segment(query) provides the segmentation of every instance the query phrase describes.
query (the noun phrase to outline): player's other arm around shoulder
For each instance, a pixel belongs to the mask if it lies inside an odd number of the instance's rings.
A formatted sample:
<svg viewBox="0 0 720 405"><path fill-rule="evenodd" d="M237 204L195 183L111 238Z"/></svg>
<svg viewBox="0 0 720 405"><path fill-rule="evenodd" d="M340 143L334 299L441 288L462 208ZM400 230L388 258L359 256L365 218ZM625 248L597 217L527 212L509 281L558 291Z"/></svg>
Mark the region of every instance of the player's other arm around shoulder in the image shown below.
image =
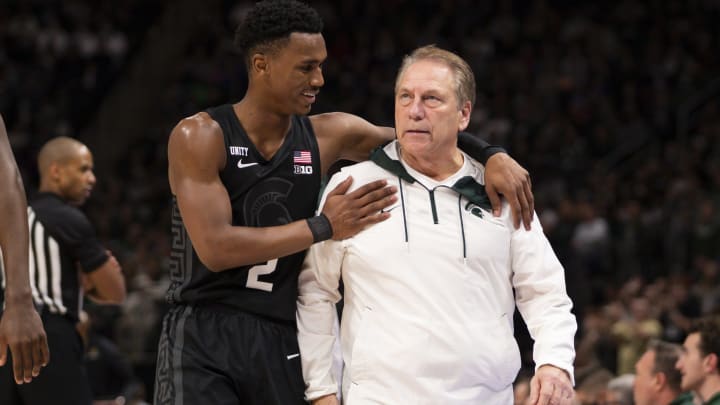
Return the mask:
<svg viewBox="0 0 720 405"><path fill-rule="evenodd" d="M340 240L354 235L366 227L384 220L390 216L386 213L381 213L381 210L395 203L397 188L393 186L388 186L386 181L380 180L361 185L348 193L353 181L351 176L342 181L332 181L328 186L329 193L325 196L322 211L329 219L333 228L333 240ZM356 161L363 161L368 158L371 150L393 139L395 129L376 126L361 118L351 114L336 112L316 115L310 117L320 150L323 174L327 171L332 164L341 159Z"/></svg>
<svg viewBox="0 0 720 405"><path fill-rule="evenodd" d="M323 172L327 172L330 166L338 160L343 159L357 162L367 160L371 151L395 138L395 132L393 128L376 126L360 117L351 114L338 112L314 115L310 117L319 144L323 167Z"/></svg>

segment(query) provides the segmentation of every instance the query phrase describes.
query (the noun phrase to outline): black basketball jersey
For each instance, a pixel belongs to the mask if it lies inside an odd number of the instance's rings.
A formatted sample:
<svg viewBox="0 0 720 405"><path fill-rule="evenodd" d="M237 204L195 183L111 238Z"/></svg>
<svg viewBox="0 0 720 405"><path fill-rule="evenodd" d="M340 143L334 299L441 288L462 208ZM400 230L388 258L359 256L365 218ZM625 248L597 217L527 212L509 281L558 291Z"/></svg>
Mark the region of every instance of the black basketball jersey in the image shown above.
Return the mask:
<svg viewBox="0 0 720 405"><path fill-rule="evenodd" d="M282 225L313 216L318 202L321 179L320 158L316 138L309 119L303 116L292 116L290 129L281 147L270 160L266 160L256 149L239 122L232 105L223 105L206 111L220 126L224 135L226 154L226 166L220 173L220 177L229 194L232 208L232 225L237 226L262 227ZM170 304L218 304L275 319L294 321L297 293L297 278L305 255L305 251L262 263L234 268L219 272L211 272L200 260L188 236L175 199L173 199L172 226L173 241L170 265L171 283L167 296Z"/></svg>
<svg viewBox="0 0 720 405"><path fill-rule="evenodd" d="M52 193L39 193L30 202L28 210L29 234L29 270L31 291L35 305L45 311L65 316L76 322L82 307L82 296L78 271L89 273L103 265L109 259L106 250L99 241L94 228L83 212L68 204L57 195ZM0 279L4 291L5 283L5 274L0 270ZM0 309L3 303L3 297L0 293Z"/></svg>

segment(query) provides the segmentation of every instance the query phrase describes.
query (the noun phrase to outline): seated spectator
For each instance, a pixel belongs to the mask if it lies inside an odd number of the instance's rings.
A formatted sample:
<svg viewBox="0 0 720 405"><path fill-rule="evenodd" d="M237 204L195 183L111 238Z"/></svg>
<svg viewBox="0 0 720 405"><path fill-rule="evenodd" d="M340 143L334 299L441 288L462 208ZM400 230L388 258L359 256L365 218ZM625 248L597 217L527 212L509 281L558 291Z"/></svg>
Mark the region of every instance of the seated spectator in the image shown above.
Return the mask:
<svg viewBox="0 0 720 405"><path fill-rule="evenodd" d="M680 371L674 368L682 348L678 345L657 340L652 340L649 344L647 349L635 365L636 375L633 387L633 396L636 405L692 405L692 395L688 393L683 394L680 387L681 377Z"/></svg>
<svg viewBox="0 0 720 405"><path fill-rule="evenodd" d="M682 374L681 387L682 391L693 391L703 405L720 405L720 372L719 368L720 358L720 317L715 316L697 320L691 326L688 334L683 345L684 349L675 365Z"/></svg>

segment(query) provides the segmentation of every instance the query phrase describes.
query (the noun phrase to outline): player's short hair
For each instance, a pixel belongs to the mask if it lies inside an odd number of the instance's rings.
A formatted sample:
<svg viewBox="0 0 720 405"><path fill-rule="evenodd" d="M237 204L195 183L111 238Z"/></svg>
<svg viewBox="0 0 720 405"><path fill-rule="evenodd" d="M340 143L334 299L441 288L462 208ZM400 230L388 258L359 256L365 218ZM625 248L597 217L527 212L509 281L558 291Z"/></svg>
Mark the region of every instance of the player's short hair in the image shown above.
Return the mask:
<svg viewBox="0 0 720 405"><path fill-rule="evenodd" d="M249 68L251 55L258 52L272 53L287 44L291 33L295 32L302 33L321 33L323 26L323 21L315 9L301 2L293 0L265 0L257 3L245 14L236 31L235 38L235 44L242 53Z"/></svg>
<svg viewBox="0 0 720 405"><path fill-rule="evenodd" d="M468 63L455 53L442 49L434 45L428 45L416 49L410 54L404 57L397 76L395 86L395 93L397 93L400 79L407 68L414 63L423 60L434 60L445 64L453 71L455 81L458 104L460 108L468 100L473 107L476 99L476 84L473 72Z"/></svg>

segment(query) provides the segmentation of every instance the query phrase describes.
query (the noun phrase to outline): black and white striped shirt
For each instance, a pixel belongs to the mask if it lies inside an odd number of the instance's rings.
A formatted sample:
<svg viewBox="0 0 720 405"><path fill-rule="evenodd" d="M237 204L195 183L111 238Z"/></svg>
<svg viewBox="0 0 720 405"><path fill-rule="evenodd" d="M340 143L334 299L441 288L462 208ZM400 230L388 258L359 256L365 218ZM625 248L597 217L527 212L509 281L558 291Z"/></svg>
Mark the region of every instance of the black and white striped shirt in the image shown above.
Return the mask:
<svg viewBox="0 0 720 405"><path fill-rule="evenodd" d="M75 321L82 306L82 292L79 276L80 271L87 273L97 269L107 261L109 255L97 239L94 228L82 211L66 203L57 195L50 193L39 193L30 203L28 208L29 236L29 271L32 294L35 304L49 312L66 316ZM0 271L3 294L0 294L0 307L4 307L5 273Z"/></svg>

